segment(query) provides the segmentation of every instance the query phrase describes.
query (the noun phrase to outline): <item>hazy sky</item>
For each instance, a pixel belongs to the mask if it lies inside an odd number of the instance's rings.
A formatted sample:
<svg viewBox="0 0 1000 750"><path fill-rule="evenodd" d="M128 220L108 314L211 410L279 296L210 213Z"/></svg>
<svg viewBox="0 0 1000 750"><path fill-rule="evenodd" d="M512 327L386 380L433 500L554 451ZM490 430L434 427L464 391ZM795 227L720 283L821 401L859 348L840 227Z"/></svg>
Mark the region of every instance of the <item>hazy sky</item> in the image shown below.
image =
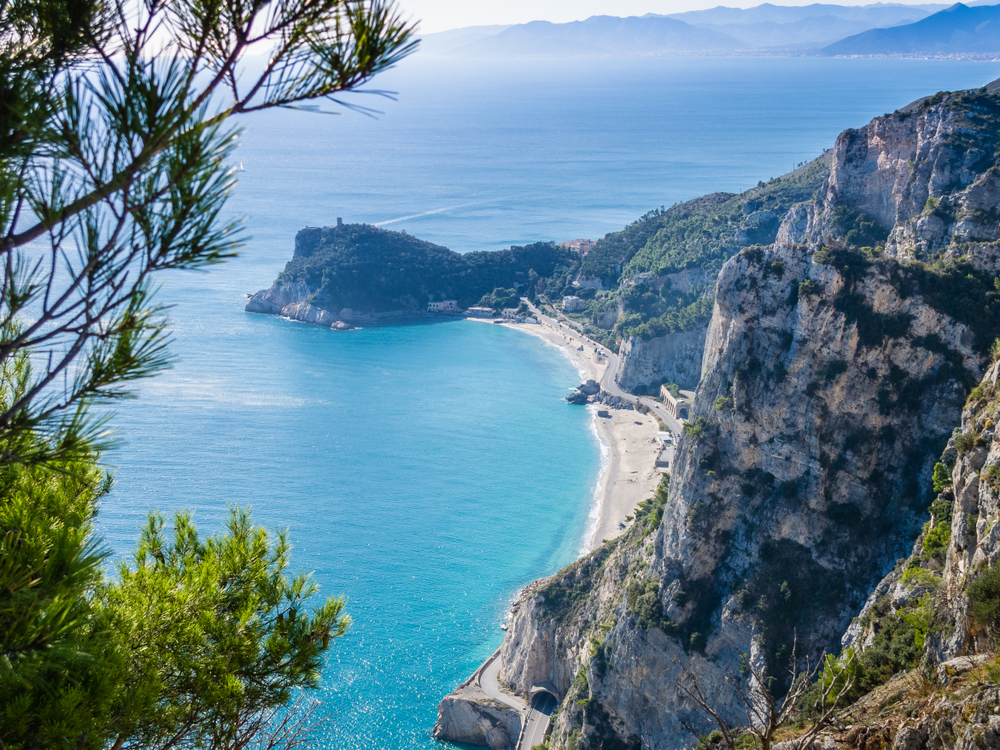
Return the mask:
<svg viewBox="0 0 1000 750"><path fill-rule="evenodd" d="M625 16L652 13L666 14L722 6L747 8L762 4L763 0L397 0L404 15L421 20L420 30L425 33L475 25L523 23L534 20L546 20L554 22L565 22L584 19L593 15L608 15ZM794 6L810 4L818 0L771 0L775 5ZM849 5L871 4L873 0L823 0L834 4ZM918 4L927 0L918 0L906 4ZM908 0L894 0L904 4Z"/></svg>

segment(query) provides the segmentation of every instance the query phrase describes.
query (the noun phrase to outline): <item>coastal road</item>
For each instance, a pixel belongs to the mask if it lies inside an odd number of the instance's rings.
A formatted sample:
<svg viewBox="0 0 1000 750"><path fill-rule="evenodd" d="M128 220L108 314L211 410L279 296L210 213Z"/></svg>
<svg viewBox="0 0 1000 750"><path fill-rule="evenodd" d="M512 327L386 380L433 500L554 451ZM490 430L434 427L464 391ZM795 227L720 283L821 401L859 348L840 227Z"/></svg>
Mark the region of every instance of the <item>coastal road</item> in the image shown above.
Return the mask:
<svg viewBox="0 0 1000 750"><path fill-rule="evenodd" d="M532 303L526 298L522 298L534 315L544 324L565 334L578 341L580 345L590 348L598 352L606 359L608 363L601 381L601 387L609 394L623 399L634 404L637 397L621 389L616 381L619 365L619 359L618 355L591 339L578 329L576 323L556 312L562 320L552 318L544 314Z"/></svg>
<svg viewBox="0 0 1000 750"><path fill-rule="evenodd" d="M527 708L527 704L521 697L509 694L501 690L499 679L500 662L498 649L487 661L479 673L478 682L479 686L488 696L522 712Z"/></svg>
<svg viewBox="0 0 1000 750"><path fill-rule="evenodd" d="M517 750L529 750L543 742L553 712L558 704L556 698L548 692L540 692L535 697L527 717L527 723Z"/></svg>
<svg viewBox="0 0 1000 750"><path fill-rule="evenodd" d="M523 727L516 750L529 750L534 746L543 742L551 715L559 702L548 692L541 692L534 697L530 707L521 697L504 692L501 687L499 678L500 662L498 649L482 666L477 677L477 683L481 690L489 697L513 708L521 714Z"/></svg>
<svg viewBox="0 0 1000 750"><path fill-rule="evenodd" d="M601 380L601 387L605 392L634 404L640 402L652 410L678 439L682 433L682 426L679 420L672 416L661 403L650 397L638 397L623 390L617 383L620 360L617 354L594 341L579 330L574 322L557 312L561 320L557 320L543 314L538 308L525 298L521 300L526 302L533 313L539 320L553 328L567 333L574 338L579 340L581 345L592 348L602 354L607 359L608 365Z"/></svg>
<svg viewBox="0 0 1000 750"><path fill-rule="evenodd" d="M639 400L642 404L650 408L668 427L678 439L682 434L682 424L666 410L663 404L650 397L640 397Z"/></svg>

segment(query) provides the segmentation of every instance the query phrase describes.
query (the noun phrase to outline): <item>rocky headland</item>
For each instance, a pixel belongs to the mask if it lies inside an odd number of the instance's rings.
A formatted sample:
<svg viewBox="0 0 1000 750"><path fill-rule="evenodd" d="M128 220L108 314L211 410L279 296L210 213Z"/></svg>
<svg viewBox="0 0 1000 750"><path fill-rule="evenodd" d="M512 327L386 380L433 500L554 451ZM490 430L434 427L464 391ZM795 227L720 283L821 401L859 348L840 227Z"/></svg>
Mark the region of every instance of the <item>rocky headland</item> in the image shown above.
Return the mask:
<svg viewBox="0 0 1000 750"><path fill-rule="evenodd" d="M296 233L293 256L271 287L253 294L246 305L246 312L279 315L315 325L345 329L395 317L426 312L430 301L453 300L461 310L475 304L495 290L525 289L530 282L558 288L574 274L578 259L574 253L553 243L540 243L493 252L458 253L400 232L392 232L364 224L340 224L327 227L308 227Z"/></svg>
<svg viewBox="0 0 1000 750"><path fill-rule="evenodd" d="M1000 555L1000 437L1000 394L994 342L1000 331L1000 96L994 84L975 91L937 94L840 136L830 153L794 178L796 189L816 183L806 196L780 206L752 223L766 238L731 252L732 243L751 239L743 220L764 210L761 193L715 196L687 206L683 221L706 226L732 213L713 238L684 247L664 240L665 214L643 217L656 231L633 225L607 248L633 256L615 259L625 272L603 284L615 289L594 304L619 305L627 329L628 295L652 295L675 307L639 323L625 353L642 352L638 379L663 380L651 341L686 335L697 346L699 300L709 300L696 396L668 483L638 508L627 531L524 594L500 650L500 681L521 697L545 682L561 701L547 742L552 749L667 749L722 746L708 734L715 726L683 689L694 680L728 725L746 726L739 693L765 690L741 669L745 659L772 678L770 693L783 694L792 643L800 662L835 653L859 670L850 710L866 728L831 727L816 747L913 749L990 747L1000 731L995 685L1000 673L988 671L1000 633L981 602ZM718 270L713 284L673 295L666 277L681 265ZM899 682L892 701L906 704L897 714L871 697ZM963 672L961 692L926 694ZM447 726L456 701L442 702L438 727ZM908 673L924 687L905 687Z"/></svg>

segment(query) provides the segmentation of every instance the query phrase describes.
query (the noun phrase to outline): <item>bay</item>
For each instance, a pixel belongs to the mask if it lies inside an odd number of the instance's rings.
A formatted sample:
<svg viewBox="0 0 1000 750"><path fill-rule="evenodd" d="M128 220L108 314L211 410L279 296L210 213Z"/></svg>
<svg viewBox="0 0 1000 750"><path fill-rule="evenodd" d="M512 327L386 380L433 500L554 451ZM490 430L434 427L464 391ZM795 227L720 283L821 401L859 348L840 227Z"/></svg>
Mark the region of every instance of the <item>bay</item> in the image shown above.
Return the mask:
<svg viewBox="0 0 1000 750"><path fill-rule="evenodd" d="M217 531L229 504L251 504L258 523L290 529L296 567L314 571L325 593L347 595L355 625L332 649L320 696L330 720L319 746L343 748L429 748L436 703L498 645L503 611L518 588L572 560L579 551L601 457L585 411L560 401L578 375L565 358L533 337L486 324L460 321L379 327L343 334L243 312L244 294L268 286L291 255L296 230L336 221L381 223L461 251L499 249L516 243L598 236L626 225L648 209L719 190L739 191L817 156L843 130L938 90L980 86L1000 75L1000 64L955 61L798 59L438 60L416 56L374 81L370 87L398 91L398 102L372 95L349 99L383 110L374 120L350 111L338 116L282 111L247 118L238 154L246 169L230 202L252 236L239 258L210 272L166 277L160 299L170 304L176 367L141 387L139 400L122 405L115 420L122 445L105 458L118 474L114 493L103 502L99 530L118 555L131 548L147 510L192 508L203 531Z"/></svg>

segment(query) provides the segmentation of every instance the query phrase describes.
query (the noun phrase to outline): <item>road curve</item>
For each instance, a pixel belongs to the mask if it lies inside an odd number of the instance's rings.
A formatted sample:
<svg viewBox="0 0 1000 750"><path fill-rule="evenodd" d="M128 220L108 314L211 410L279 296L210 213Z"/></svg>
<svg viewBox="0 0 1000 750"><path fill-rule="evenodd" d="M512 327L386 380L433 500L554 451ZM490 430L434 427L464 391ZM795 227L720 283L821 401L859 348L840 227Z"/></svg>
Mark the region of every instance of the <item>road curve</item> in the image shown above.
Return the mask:
<svg viewBox="0 0 1000 750"><path fill-rule="evenodd" d="M484 664L480 670L477 678L479 687L490 697L520 711L524 711L527 707L527 703L519 696L513 695L502 691L499 681L500 662L498 649Z"/></svg>

